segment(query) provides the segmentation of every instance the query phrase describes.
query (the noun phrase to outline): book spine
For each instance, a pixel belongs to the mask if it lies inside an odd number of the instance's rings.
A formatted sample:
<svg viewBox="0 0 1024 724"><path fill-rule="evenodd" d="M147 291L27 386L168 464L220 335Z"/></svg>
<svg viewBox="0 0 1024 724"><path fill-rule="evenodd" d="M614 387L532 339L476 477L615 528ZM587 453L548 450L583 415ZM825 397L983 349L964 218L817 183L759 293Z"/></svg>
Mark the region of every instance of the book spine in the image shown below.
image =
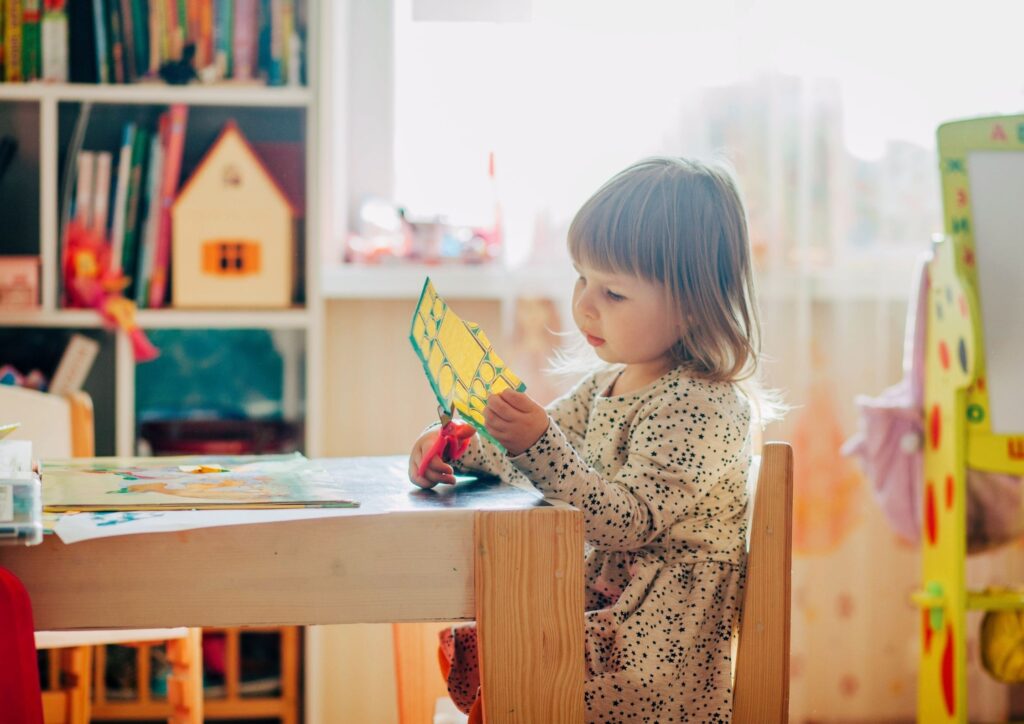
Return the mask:
<svg viewBox="0 0 1024 724"><path fill-rule="evenodd" d="M218 71L218 78L227 78L231 77L232 56L233 6L232 0L216 0L214 20L214 50L215 56L214 61Z"/></svg>
<svg viewBox="0 0 1024 724"><path fill-rule="evenodd" d="M233 77L239 80L251 80L254 76L254 70L257 58L258 0L237 0L235 7L234 30L234 52Z"/></svg>
<svg viewBox="0 0 1024 724"><path fill-rule="evenodd" d="M176 196L180 179L182 158L184 147L188 107L183 105L174 105L169 109L168 133L161 186L159 212L159 223L150 292L149 306L155 308L163 306L167 288L170 257L171 235L171 207Z"/></svg>
<svg viewBox="0 0 1024 724"><path fill-rule="evenodd" d="M110 62L111 70L111 77L114 83L126 83L125 60L125 51L123 29L118 0L103 0L106 4L107 14L109 21Z"/></svg>
<svg viewBox="0 0 1024 724"><path fill-rule="evenodd" d="M284 0L270 0L268 68L267 72L268 84L274 86L284 85L287 71L287 41L288 29L286 25Z"/></svg>
<svg viewBox="0 0 1024 724"><path fill-rule="evenodd" d="M131 5L131 0L120 0L120 12L123 54L123 60L126 82L133 82L137 79L136 62L134 20Z"/></svg>
<svg viewBox="0 0 1024 724"><path fill-rule="evenodd" d="M94 151L82 150L78 153L76 169L76 188L74 208L74 219L82 227L87 229L92 227L92 216L94 207L93 195L95 191L95 179L96 155Z"/></svg>
<svg viewBox="0 0 1024 724"><path fill-rule="evenodd" d="M23 0L22 53L22 74L25 81L38 80L41 76L42 65L41 60L41 48L42 44L40 23L41 19L41 5L40 0Z"/></svg>
<svg viewBox="0 0 1024 724"><path fill-rule="evenodd" d="M135 122L125 123L119 158L112 223L111 244L111 261L112 271L124 271L122 265L125 237L128 188L130 180L132 152L136 130Z"/></svg>
<svg viewBox="0 0 1024 724"><path fill-rule="evenodd" d="M137 258L139 211L144 166L149 144L149 134L145 128L139 127L134 137L125 216L125 233L122 255L122 268L126 276L131 278L125 293L128 297L132 296L132 290L137 278Z"/></svg>
<svg viewBox="0 0 1024 724"><path fill-rule="evenodd" d="M133 32L135 56L135 69L137 77L146 77L150 65L149 34L149 13L147 0L131 0L131 10L133 21Z"/></svg>
<svg viewBox="0 0 1024 724"><path fill-rule="evenodd" d="M66 7L66 0L45 0L42 22L42 76L45 80L55 82L68 82L68 21Z"/></svg>
<svg viewBox="0 0 1024 724"><path fill-rule="evenodd" d="M98 83L107 83L111 82L110 63L110 53L108 43L107 23L104 10L104 0L92 0L93 22L95 41L95 49Z"/></svg>
<svg viewBox="0 0 1024 724"><path fill-rule="evenodd" d="M144 197L145 203L144 221L140 241L140 248L137 279L134 290L136 303L139 308L145 308L149 303L150 285L153 269L157 234L160 217L160 186L163 174L163 163L168 125L168 113L163 113L160 118L158 128L151 141L149 163Z"/></svg>
<svg viewBox="0 0 1024 724"><path fill-rule="evenodd" d="M112 168L112 153L108 151L96 153L96 160L95 179L93 197L93 210L91 226L95 234L106 241L108 237L107 229L109 218L109 208Z"/></svg>
<svg viewBox="0 0 1024 724"><path fill-rule="evenodd" d="M5 81L10 82L19 82L23 80L22 67L22 33L23 9L21 0L5 0L4 27L5 34L4 51Z"/></svg>

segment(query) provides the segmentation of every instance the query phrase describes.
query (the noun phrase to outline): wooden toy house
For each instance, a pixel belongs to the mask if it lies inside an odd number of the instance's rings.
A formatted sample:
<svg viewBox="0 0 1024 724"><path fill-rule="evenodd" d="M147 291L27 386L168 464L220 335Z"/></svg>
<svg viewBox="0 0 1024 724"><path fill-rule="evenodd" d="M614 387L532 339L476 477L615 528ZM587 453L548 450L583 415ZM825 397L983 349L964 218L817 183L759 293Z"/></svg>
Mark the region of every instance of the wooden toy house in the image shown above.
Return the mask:
<svg viewBox="0 0 1024 724"><path fill-rule="evenodd" d="M298 214L291 201L234 122L229 121L182 189L172 207L172 304L176 307L199 308L282 308L291 306L296 262L295 225Z"/></svg>

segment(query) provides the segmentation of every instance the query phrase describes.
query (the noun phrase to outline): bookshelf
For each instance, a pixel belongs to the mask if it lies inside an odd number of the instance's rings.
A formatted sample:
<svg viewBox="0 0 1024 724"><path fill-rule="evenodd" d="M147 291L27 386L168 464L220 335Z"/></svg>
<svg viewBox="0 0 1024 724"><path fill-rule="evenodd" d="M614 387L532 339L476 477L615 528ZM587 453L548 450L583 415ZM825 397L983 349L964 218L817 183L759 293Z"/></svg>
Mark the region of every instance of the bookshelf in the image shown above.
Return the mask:
<svg viewBox="0 0 1024 724"><path fill-rule="evenodd" d="M105 345L90 377L99 426L112 417L112 432L97 454L131 455L137 451L136 366L127 336L106 330L97 311L62 308L60 284L61 224L69 150L76 122L85 109L90 115L82 147L117 151L122 126L128 121L152 122L159 113L177 104L189 107L180 183L184 184L227 120L235 120L259 152L261 141L297 149L303 194L296 244L301 262L296 274L297 289L290 308L266 310L244 309L183 310L170 307L139 310L135 322L145 330L266 330L290 348L282 353L292 409L304 431L303 453L317 455L322 402L315 393L322 377L322 311L319 270L323 180L321 130L326 112L318 83L327 64L320 56L320 33L327 11L319 0L301 0L307 24L304 85L274 86L228 81L209 84L171 85L149 80L128 84L55 83L51 82L0 83L0 135L10 135L18 142L17 156L0 184L0 255L33 255L40 259L38 306L30 310L0 310L0 349L10 349L25 339L83 331ZM107 411L99 400L103 394L114 399Z"/></svg>

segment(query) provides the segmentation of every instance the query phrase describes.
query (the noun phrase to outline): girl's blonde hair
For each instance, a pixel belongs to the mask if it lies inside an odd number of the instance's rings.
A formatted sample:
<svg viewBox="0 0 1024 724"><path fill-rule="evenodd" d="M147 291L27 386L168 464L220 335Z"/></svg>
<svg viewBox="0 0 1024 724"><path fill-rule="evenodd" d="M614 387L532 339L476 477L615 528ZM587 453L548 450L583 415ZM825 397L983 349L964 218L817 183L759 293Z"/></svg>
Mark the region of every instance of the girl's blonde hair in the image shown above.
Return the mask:
<svg viewBox="0 0 1024 724"><path fill-rule="evenodd" d="M567 237L572 259L611 273L627 273L665 286L678 313L682 335L671 351L679 365L695 376L712 381L735 382L755 377L760 353L760 325L755 299L749 240L744 208L735 181L723 167L680 158L654 157L640 161L614 176L586 201L572 221Z"/></svg>

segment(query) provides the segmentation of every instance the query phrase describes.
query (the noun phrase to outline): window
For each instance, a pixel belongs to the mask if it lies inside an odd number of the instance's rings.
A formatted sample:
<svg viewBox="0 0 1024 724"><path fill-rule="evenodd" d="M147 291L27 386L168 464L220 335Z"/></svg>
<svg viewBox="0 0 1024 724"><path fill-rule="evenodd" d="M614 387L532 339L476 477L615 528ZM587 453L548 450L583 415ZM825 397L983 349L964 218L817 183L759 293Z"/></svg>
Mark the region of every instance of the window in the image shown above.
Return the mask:
<svg viewBox="0 0 1024 724"><path fill-rule="evenodd" d="M659 153L723 158L733 165L747 201L753 241L761 264L805 269L835 266L858 256L922 249L941 224L934 129L945 120L1018 111L1024 82L1012 58L1024 7L1008 2L915 4L871 0L841 5L803 0L706 3L693 0L649 0L629 4L588 0L533 0L528 21L506 23L414 21L412 0L394 0L394 198L399 204L422 214L441 214L456 222L486 225L500 202L509 264L517 265L561 243L574 210L610 175L641 156ZM491 152L497 165L493 185L486 172Z"/></svg>

